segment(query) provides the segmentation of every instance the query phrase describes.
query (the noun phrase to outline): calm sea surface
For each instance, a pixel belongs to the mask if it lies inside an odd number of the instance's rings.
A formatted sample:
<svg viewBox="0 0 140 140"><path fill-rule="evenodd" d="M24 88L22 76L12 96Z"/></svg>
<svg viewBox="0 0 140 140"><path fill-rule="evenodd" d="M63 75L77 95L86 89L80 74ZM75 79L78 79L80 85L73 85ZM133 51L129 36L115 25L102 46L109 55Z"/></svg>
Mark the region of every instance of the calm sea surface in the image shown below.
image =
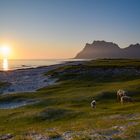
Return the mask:
<svg viewBox="0 0 140 140"><path fill-rule="evenodd" d="M14 60L2 59L4 60L0 60L0 71L16 70L17 69L32 68L38 67L41 66L47 66L57 64L63 63L69 61L81 61L83 60L71 59L53 59L37 60Z"/></svg>

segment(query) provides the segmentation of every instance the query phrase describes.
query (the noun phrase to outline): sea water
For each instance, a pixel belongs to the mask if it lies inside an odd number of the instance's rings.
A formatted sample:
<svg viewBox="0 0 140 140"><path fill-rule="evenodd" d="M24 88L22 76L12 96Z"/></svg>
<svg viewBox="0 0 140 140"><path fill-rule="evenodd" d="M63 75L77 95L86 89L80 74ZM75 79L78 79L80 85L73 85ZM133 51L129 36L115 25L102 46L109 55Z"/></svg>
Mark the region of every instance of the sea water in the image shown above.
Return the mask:
<svg viewBox="0 0 140 140"><path fill-rule="evenodd" d="M34 68L42 66L47 66L51 65L64 63L68 61L84 61L81 59L42 59L26 60L14 60L2 59L4 60L0 60L0 71L6 71L10 70L23 69L30 68Z"/></svg>

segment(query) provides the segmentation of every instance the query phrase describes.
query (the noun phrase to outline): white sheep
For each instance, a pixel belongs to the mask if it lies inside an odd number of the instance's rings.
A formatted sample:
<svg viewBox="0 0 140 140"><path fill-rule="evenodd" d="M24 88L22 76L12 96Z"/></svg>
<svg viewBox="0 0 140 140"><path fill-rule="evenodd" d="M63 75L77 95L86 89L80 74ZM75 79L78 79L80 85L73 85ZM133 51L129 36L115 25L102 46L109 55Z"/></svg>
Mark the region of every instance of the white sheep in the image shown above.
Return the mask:
<svg viewBox="0 0 140 140"><path fill-rule="evenodd" d="M126 91L119 89L117 92L117 100L120 101L121 101L121 97L124 96L126 96Z"/></svg>
<svg viewBox="0 0 140 140"><path fill-rule="evenodd" d="M96 108L96 100L93 100L91 103L91 107L94 108Z"/></svg>

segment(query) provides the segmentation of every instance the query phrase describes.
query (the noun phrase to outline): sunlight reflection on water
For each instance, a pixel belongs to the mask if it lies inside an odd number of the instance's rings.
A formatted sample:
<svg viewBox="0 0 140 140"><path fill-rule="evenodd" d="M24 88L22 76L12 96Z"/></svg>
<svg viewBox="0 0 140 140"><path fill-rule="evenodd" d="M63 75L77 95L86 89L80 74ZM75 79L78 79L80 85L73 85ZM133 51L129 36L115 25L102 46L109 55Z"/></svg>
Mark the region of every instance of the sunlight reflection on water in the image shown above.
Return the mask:
<svg viewBox="0 0 140 140"><path fill-rule="evenodd" d="M3 60L2 66L3 64L3 71L8 71L9 69L8 60L9 59L5 58Z"/></svg>

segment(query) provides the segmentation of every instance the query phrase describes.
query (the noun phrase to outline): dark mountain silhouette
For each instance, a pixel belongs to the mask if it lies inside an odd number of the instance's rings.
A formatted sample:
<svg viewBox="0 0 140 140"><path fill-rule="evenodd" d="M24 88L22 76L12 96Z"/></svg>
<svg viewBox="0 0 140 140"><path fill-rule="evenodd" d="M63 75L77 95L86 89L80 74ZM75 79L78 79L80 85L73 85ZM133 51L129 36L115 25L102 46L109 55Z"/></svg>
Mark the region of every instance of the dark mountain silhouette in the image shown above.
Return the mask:
<svg viewBox="0 0 140 140"><path fill-rule="evenodd" d="M89 59L106 58L140 58L140 44L137 44L133 45L133 44L126 48L121 49L117 44L111 42L101 41L95 41L91 44L89 44L87 43L83 50L79 53L77 54L75 58L78 59Z"/></svg>

